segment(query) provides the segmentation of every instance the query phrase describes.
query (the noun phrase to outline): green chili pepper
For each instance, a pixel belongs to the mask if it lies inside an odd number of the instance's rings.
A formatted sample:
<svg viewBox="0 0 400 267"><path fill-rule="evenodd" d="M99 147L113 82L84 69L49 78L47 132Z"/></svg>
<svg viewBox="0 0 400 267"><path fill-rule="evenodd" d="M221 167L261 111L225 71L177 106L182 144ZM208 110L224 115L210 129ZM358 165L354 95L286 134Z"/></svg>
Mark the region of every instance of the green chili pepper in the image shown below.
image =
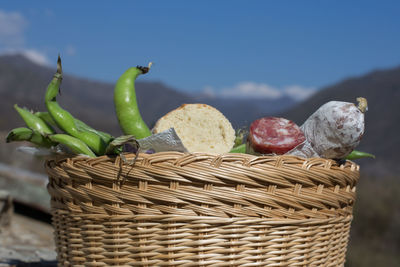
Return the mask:
<svg viewBox="0 0 400 267"><path fill-rule="evenodd" d="M27 109L18 107L15 103L14 107L20 115L25 122L26 124L29 128L38 132L41 134L53 134L54 132L55 131L40 118L36 116L28 110Z"/></svg>
<svg viewBox="0 0 400 267"><path fill-rule="evenodd" d="M245 153L246 151L246 144L241 144L237 146L232 149L231 149L230 153Z"/></svg>
<svg viewBox="0 0 400 267"><path fill-rule="evenodd" d="M61 60L58 56L57 71L49 85L48 85L45 97L45 102L49 113L60 129L74 137L78 138L86 144L92 150L98 155L103 155L105 151L106 145L102 138L98 135L92 132L86 131L80 131L76 123L76 119L67 111L60 107L56 99L59 92L59 88L62 80L62 73Z"/></svg>
<svg viewBox="0 0 400 267"><path fill-rule="evenodd" d="M374 158L376 157L372 154L368 153L355 150L353 150L346 158L346 159L351 160L365 158L369 157L370 158Z"/></svg>
<svg viewBox="0 0 400 267"><path fill-rule="evenodd" d="M21 128L16 128L9 132L6 138L7 143L15 141L28 141L38 146L43 147L49 148L54 145L56 145L56 144L52 142L45 136L41 134L37 131L29 129L24 127L19 127Z"/></svg>
<svg viewBox="0 0 400 267"><path fill-rule="evenodd" d="M140 114L138 107L136 98L135 85L135 80L139 75L147 73L151 66L151 62L148 67L144 67L136 66L138 67L129 68L118 80L115 87L114 92L114 103L117 117L120 125L124 134L129 135L134 135L137 139L141 139L150 136L151 132L148 127L143 120Z"/></svg>
<svg viewBox="0 0 400 267"><path fill-rule="evenodd" d="M93 152L84 142L79 139L69 135L65 134L56 134L52 135L49 135L49 139L54 142L56 142L66 146L67 147L73 152L77 154L83 154L92 157L96 157L96 156Z"/></svg>

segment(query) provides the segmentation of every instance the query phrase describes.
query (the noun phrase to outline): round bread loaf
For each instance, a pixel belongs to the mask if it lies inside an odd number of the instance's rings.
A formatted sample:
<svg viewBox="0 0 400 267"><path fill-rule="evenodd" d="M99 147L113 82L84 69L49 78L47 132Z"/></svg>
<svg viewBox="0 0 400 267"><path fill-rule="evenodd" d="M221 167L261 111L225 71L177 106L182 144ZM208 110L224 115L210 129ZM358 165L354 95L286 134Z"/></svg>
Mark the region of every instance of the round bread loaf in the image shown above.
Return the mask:
<svg viewBox="0 0 400 267"><path fill-rule="evenodd" d="M171 111L157 121L153 129L153 133L159 133L173 127L180 138L183 144L189 152L226 153L230 151L234 144L235 132L229 120L219 111L213 107L205 104L185 104Z"/></svg>

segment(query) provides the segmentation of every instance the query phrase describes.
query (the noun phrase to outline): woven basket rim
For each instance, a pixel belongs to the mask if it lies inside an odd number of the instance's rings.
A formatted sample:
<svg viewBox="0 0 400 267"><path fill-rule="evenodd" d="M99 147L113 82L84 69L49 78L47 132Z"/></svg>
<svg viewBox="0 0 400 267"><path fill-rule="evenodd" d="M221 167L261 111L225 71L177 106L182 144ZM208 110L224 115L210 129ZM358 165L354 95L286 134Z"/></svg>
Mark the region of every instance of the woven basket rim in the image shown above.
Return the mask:
<svg viewBox="0 0 400 267"><path fill-rule="evenodd" d="M118 156L104 156L96 158L80 157L54 159L46 161L46 168L50 178L51 184L48 188L50 195L57 199L61 197L64 201L57 201L53 204L73 210L80 214L151 215L167 215L203 216L230 218L235 217L269 217L298 219L305 218L323 218L348 215L355 198L355 186L359 177L359 166L348 161L341 164L333 160L317 158L306 159L290 156L256 156L245 154L226 154L220 155L200 153L161 152L153 154L139 154L133 166L126 163ZM128 162L136 158L134 154L124 154Z"/></svg>
<svg viewBox="0 0 400 267"><path fill-rule="evenodd" d="M65 161L71 159L93 161L116 158L121 158L121 156L132 159L136 157L141 158L139 157L150 159L154 157L158 157L166 155L170 156L171 155L177 156L210 157L215 157L226 158L231 157L244 158L249 159L253 161L267 159L273 159L277 158L288 159L290 158L305 162L322 161L329 162L333 166L348 166L353 165L356 170L359 171L360 167L356 162L349 160L345 159L341 160L332 159L317 157L304 158L304 157L289 155L255 155L244 153L218 153L196 152L163 151L149 154L148 153L140 152L136 154L128 152L121 153L120 155L105 155L94 157L90 157L85 155L67 154L57 154L46 158L45 162L53 161L58 162Z"/></svg>
<svg viewBox="0 0 400 267"><path fill-rule="evenodd" d="M283 167L283 165L288 166L296 166L296 169L309 171L317 168L320 170L339 170L351 176L346 179L346 183L350 183L353 187L357 182L359 177L360 167L358 164L350 160L338 160L315 157L307 158L289 155L254 155L242 153L227 153L223 154L196 152L186 152L167 151L150 154L144 153L123 153L119 155L105 155L93 158L83 155L59 155L46 159L45 164L45 169L52 168L51 166L58 165L65 163L73 165L78 162L83 162L85 165L92 166L106 162L112 162L120 168L133 168L136 164L147 167L162 162L168 161L175 166L183 167L197 161L208 160L211 168L219 168L225 162L237 164L252 170L259 170L259 166Z"/></svg>

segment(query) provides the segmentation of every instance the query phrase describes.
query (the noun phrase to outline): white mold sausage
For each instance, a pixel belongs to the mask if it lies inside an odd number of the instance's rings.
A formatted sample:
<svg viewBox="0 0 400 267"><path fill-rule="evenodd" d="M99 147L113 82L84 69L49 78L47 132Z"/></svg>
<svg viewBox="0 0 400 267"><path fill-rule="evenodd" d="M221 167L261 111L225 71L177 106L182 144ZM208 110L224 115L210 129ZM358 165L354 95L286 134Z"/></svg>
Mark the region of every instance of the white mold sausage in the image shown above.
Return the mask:
<svg viewBox="0 0 400 267"><path fill-rule="evenodd" d="M331 101L323 105L305 121L301 128L305 135L306 141L292 150L287 153L289 154L304 157L319 157L335 159L341 159L346 157L359 143L364 133L364 113L367 109L366 98L358 98L359 104L358 108L352 103L336 101Z"/></svg>

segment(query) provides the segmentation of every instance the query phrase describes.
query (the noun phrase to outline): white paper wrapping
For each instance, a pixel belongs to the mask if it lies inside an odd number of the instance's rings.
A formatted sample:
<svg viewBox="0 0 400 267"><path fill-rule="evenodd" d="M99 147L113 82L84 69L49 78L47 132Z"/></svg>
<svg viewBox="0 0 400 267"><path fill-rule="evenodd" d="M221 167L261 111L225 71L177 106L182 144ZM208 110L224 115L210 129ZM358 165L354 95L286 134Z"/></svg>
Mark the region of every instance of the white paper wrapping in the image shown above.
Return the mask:
<svg viewBox="0 0 400 267"><path fill-rule="evenodd" d="M160 133L154 134L148 137L138 140L140 146L140 150L144 152L145 151L150 150L155 152L172 151L184 152L188 152L187 150L173 128L164 131Z"/></svg>
<svg viewBox="0 0 400 267"><path fill-rule="evenodd" d="M306 158L316 157L320 157L317 153L312 147L310 143L307 140L305 141L286 153L286 155L291 155Z"/></svg>
<svg viewBox="0 0 400 267"><path fill-rule="evenodd" d="M17 151L20 152L31 155L40 157L45 156L51 156L55 154L56 152L56 151L52 149L35 147L25 146L21 146L16 148Z"/></svg>

